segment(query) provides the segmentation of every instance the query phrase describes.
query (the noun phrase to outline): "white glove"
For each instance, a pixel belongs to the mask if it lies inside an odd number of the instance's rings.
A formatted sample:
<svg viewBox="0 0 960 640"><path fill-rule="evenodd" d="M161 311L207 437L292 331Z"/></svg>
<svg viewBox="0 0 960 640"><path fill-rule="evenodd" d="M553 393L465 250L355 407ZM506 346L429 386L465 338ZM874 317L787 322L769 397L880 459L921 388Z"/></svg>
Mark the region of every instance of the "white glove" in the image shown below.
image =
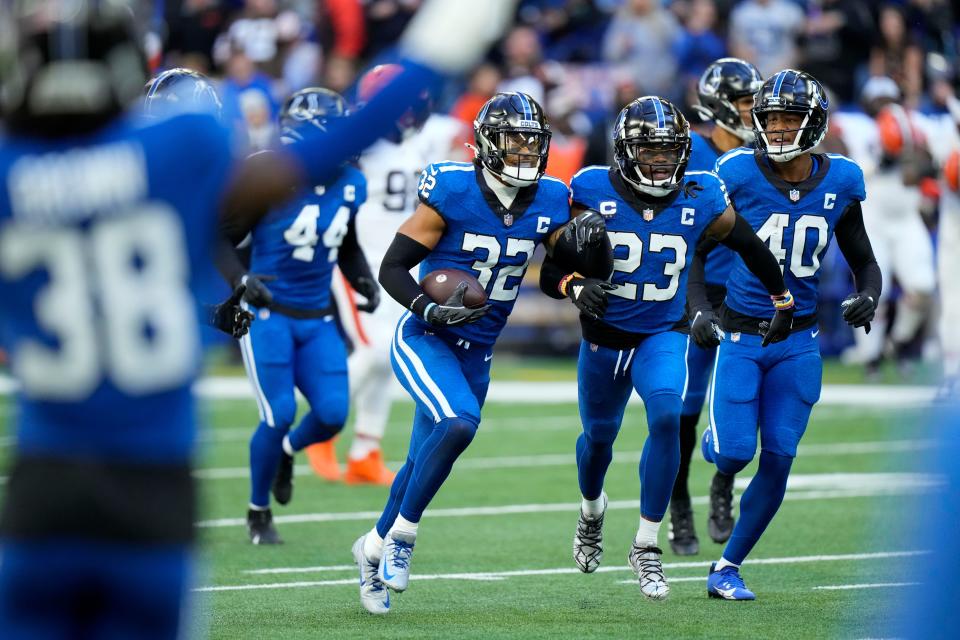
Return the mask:
<svg viewBox="0 0 960 640"><path fill-rule="evenodd" d="M450 74L458 74L468 71L480 62L492 43L502 35L514 17L517 0L426 0L414 16L404 33L401 42L401 47L405 56L439 71Z"/></svg>

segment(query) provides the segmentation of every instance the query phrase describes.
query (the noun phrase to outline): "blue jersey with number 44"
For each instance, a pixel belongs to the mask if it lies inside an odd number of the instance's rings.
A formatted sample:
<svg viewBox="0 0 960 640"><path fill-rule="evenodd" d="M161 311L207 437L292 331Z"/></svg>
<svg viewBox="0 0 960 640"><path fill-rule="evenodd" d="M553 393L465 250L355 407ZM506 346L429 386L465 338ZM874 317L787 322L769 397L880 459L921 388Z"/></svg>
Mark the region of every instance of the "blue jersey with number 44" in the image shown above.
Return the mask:
<svg viewBox="0 0 960 640"><path fill-rule="evenodd" d="M589 166L574 175L571 186L573 204L601 212L605 219L607 233L614 251L614 271L610 281L618 287L608 294L608 306L602 322L624 331L647 334L670 330L685 316L687 268L693 257L698 241L706 229L729 206L723 184L713 172L687 171L687 182L696 182L702 189L682 189L655 205L641 201L623 180L617 169L604 166Z"/></svg>
<svg viewBox="0 0 960 640"><path fill-rule="evenodd" d="M167 120L142 123L123 118L85 139L83 148L70 141L9 138L0 143L0 330L19 384L17 445L21 454L108 459L118 462L145 460L183 463L189 460L196 430L191 386L198 369L201 347L195 294L201 285L212 283L210 250L218 211L232 162L230 135L210 116L185 115Z"/></svg>
<svg viewBox="0 0 960 640"><path fill-rule="evenodd" d="M807 316L816 312L819 298L819 273L822 258L833 234L837 220L853 202L866 199L862 171L855 162L839 154L813 154L814 167L812 175L801 183L788 183L774 174L767 158L759 152L747 149L736 149L722 156L717 163L717 172L724 181L733 206L750 224L781 264L785 282L794 297L797 316ZM771 311L769 294L739 256L735 256L733 269L727 284L727 306L739 313L755 317L767 317Z"/></svg>
<svg viewBox="0 0 960 640"><path fill-rule="evenodd" d="M448 268L472 273L486 291L491 308L478 322L457 327L438 329L441 333L485 345L493 344L503 328L519 294L520 283L537 246L569 220L568 188L561 180L544 175L535 186L520 189L510 209L504 209L486 183L480 168L471 163L443 162L429 165L421 175L418 190L420 200L438 212L444 220L446 227L437 245L420 265L420 278L437 269Z"/></svg>
<svg viewBox="0 0 960 640"><path fill-rule="evenodd" d="M276 280L267 283L277 303L298 309L311 310L326 309L330 304L330 291L333 269L337 262L338 252L351 220L355 217L359 207L366 199L366 181L358 168L347 165L333 184L313 188L267 215L255 228L252 235L251 272L276 277Z"/></svg>

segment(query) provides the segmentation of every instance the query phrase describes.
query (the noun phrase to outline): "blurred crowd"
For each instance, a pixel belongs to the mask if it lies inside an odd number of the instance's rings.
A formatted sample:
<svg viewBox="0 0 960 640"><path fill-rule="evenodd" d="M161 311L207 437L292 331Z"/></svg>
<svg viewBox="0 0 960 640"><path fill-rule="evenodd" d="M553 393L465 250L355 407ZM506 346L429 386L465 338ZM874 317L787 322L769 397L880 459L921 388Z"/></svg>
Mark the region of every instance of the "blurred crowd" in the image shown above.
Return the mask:
<svg viewBox="0 0 960 640"><path fill-rule="evenodd" d="M814 74L830 91L832 112L865 113L876 96L870 78L892 79L894 100L911 112L935 117L948 113L960 70L956 37L959 0L579 0L520 0L514 26L473 72L436 90L434 108L470 125L480 106L496 91L524 91L542 103L554 129L548 172L567 181L582 165L610 163L612 122L621 107L640 95L657 94L678 103L697 128L704 127L692 110L699 76L711 61L730 54L753 62L765 77L785 67L799 68ZM389 59L400 35L422 0L167 0L153 30L152 63L161 68L184 65L218 79L226 115L246 134L251 149L263 148L275 138L278 107L288 94L306 86L321 85L344 93L351 100L355 81L366 68ZM839 353L852 342L848 331L824 317L824 353ZM850 286L841 261L825 278L825 302L842 298ZM935 331L932 311L904 353L918 357ZM921 203L932 242L936 239L936 188L928 188ZM861 161L839 133L844 120L836 118L828 150L848 153ZM894 276L888 289L891 303L901 294ZM927 178L935 181L937 167L926 167ZM518 306L520 329L525 305ZM874 359L860 354L854 360Z"/></svg>

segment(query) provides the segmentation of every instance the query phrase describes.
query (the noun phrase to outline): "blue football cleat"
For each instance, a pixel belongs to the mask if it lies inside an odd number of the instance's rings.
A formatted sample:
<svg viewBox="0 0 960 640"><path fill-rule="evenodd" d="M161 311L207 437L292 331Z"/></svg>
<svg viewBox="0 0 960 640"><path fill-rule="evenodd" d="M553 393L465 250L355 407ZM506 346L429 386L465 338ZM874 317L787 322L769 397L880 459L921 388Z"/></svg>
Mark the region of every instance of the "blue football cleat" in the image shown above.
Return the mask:
<svg viewBox="0 0 960 640"><path fill-rule="evenodd" d="M715 460L713 456L713 436L711 426L708 424L701 437L701 451L704 459L711 464L715 464Z"/></svg>
<svg viewBox="0 0 960 640"><path fill-rule="evenodd" d="M384 585L397 592L402 592L407 588L410 570L410 563L416 536L399 532L391 532L384 538L383 552L379 567L379 578Z"/></svg>
<svg viewBox="0 0 960 640"><path fill-rule="evenodd" d="M736 567L729 566L717 571L716 563L712 563L707 581L707 592L709 597L740 601L755 600L755 594L747 588Z"/></svg>

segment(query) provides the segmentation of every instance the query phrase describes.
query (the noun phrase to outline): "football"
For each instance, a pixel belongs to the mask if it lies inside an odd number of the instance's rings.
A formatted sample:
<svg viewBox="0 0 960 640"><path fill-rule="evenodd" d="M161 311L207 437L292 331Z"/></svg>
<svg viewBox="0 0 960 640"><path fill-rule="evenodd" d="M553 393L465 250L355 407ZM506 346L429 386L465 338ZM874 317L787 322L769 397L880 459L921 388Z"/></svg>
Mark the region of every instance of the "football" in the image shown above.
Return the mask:
<svg viewBox="0 0 960 640"><path fill-rule="evenodd" d="M420 282L421 286L427 295L435 302L439 304L444 304L454 292L458 285L462 282L467 282L467 290L464 296L464 305L469 308L478 308L487 303L487 294L474 275L455 269L437 269L426 275Z"/></svg>

